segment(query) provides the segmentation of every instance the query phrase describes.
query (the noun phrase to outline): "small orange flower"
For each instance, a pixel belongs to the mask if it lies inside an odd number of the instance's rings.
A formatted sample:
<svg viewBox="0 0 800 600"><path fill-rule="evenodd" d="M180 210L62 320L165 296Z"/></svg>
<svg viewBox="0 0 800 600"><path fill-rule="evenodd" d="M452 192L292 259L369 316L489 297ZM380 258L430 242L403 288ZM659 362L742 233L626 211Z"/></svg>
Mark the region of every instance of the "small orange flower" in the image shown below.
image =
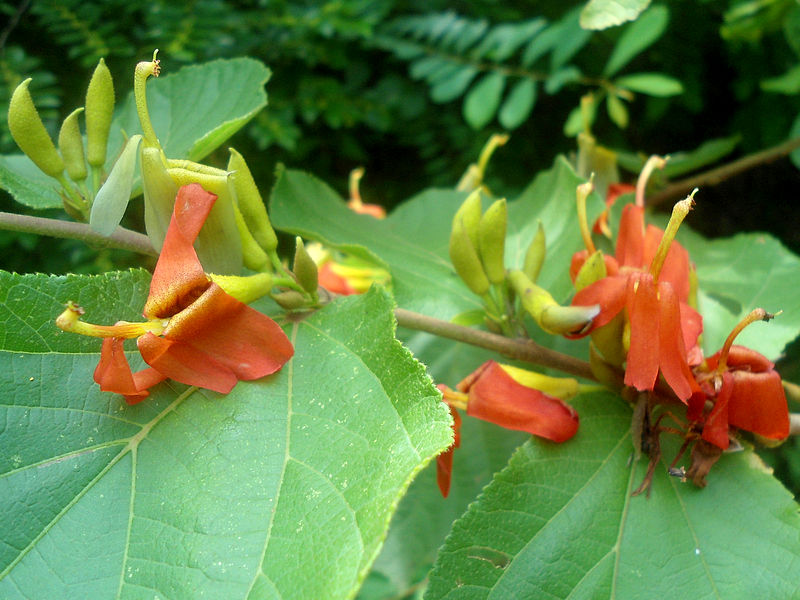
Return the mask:
<svg viewBox="0 0 800 600"><path fill-rule="evenodd" d="M205 274L192 245L216 200L216 195L207 192L197 183L180 188L162 250L154 272L143 315L149 320L145 323L119 323L113 326L100 326L78 321L82 310L72 304L56 321L62 329L104 338L101 356L94 378L102 390L122 394L128 403L137 403L147 396L149 388L165 378L227 394L239 380L253 380L278 371L293 355L293 347L280 326L271 319L228 294ZM151 368L132 374L123 350L124 339L135 338L142 357Z"/></svg>

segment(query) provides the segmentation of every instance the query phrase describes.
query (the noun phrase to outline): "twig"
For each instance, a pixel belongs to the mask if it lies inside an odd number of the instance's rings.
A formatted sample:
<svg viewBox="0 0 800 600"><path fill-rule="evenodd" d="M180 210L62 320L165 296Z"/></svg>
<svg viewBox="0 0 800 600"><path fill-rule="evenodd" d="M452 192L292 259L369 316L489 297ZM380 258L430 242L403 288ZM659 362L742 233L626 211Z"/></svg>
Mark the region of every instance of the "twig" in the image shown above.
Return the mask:
<svg viewBox="0 0 800 600"><path fill-rule="evenodd" d="M800 436L800 413L790 413L790 435L795 436Z"/></svg>
<svg viewBox="0 0 800 600"><path fill-rule="evenodd" d="M717 185L722 182L757 166L768 163L783 157L800 147L800 138L794 138L771 148L749 155L725 165L685 179L676 181L669 184L659 192L647 198L648 206L655 206L671 199L685 196L695 188L700 188Z"/></svg>
<svg viewBox="0 0 800 600"><path fill-rule="evenodd" d="M131 251L146 255L157 256L156 252L146 235L120 227L110 236L104 236L91 229L88 225L80 223L4 212L0 212L0 229L45 235L55 237L81 240L97 246L117 248Z"/></svg>
<svg viewBox="0 0 800 600"><path fill-rule="evenodd" d="M402 327L426 332L479 347L495 351L507 357L558 370L591 380L596 380L588 363L562 353L548 349L531 340L510 338L484 331L462 326L397 307L395 314L398 324Z"/></svg>

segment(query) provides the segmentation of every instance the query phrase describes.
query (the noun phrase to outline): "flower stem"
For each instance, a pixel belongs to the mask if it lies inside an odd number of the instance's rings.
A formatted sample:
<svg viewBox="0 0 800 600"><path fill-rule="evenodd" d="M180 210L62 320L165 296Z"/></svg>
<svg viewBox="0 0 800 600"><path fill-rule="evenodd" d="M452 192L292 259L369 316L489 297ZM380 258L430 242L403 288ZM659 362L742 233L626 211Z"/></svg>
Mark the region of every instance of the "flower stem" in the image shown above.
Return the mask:
<svg viewBox="0 0 800 600"><path fill-rule="evenodd" d="M403 309L399 308L394 311L399 326L415 330L427 332L438 336L495 351L507 357L558 370L590 380L595 381L589 363L544 347L529 339L512 339L499 335L459 325Z"/></svg>
<svg viewBox="0 0 800 600"><path fill-rule="evenodd" d="M146 235L120 227L110 236L104 236L94 231L86 224L47 218L37 217L4 212L0 212L0 230L16 231L62 238L82 240L90 244L127 250L146 255L154 256L158 255Z"/></svg>

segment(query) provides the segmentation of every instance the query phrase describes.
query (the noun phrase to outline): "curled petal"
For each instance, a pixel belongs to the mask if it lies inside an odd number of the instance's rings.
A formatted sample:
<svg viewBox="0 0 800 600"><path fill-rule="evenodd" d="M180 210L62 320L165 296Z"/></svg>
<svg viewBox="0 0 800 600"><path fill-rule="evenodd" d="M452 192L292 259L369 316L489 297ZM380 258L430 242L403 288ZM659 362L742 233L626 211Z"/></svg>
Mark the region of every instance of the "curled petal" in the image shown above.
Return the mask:
<svg viewBox="0 0 800 600"><path fill-rule="evenodd" d="M237 379L245 380L257 379L276 372L291 358L294 352L293 346L279 325L265 315L240 302L226 293L216 284L212 284L190 307L173 317L164 332L166 338L190 345L201 354L226 367ZM197 367L203 367L202 358Z"/></svg>
<svg viewBox="0 0 800 600"><path fill-rule="evenodd" d="M574 436L578 429L579 421L577 413L566 404L539 391L521 385L506 373L499 364L492 362L468 389L469 397L467 414L496 424L508 429L524 431L557 442L563 442Z"/></svg>
<svg viewBox="0 0 800 600"><path fill-rule="evenodd" d="M658 287L660 318L659 335L660 367L663 376L678 398L685 402L690 398L693 392L700 390L689 368L682 330L682 314L678 298L671 285L666 282L660 282Z"/></svg>
<svg viewBox="0 0 800 600"><path fill-rule="evenodd" d="M731 372L733 379L733 391L730 399L728 420L731 425L771 439L785 439L789 434L790 424L787 403L780 376L776 371L752 372L741 370L735 370Z"/></svg>
<svg viewBox="0 0 800 600"><path fill-rule="evenodd" d="M123 395L128 404L134 404L140 402L149 395L148 389L154 385L164 380L166 376L151 368L147 368L134 374L131 370L124 352L123 338L104 338L102 346L100 360L94 372L94 380L99 384L102 391L112 392Z"/></svg>
<svg viewBox="0 0 800 600"><path fill-rule="evenodd" d="M151 283L150 293L143 312L147 318L159 318L171 316L188 306L208 287L209 283L202 266L192 245L218 196L205 191L199 184L193 183L179 188L173 213L159 259L156 265Z"/></svg>
<svg viewBox="0 0 800 600"><path fill-rule="evenodd" d="M619 230L615 252L615 258L620 266L628 266L639 268L643 267L644 249L644 208L633 204L629 204L624 207L620 222Z"/></svg>
<svg viewBox="0 0 800 600"><path fill-rule="evenodd" d="M630 277L628 281L627 307L630 324L630 345L628 353L624 383L640 391L653 390L658 373L660 362L660 305L656 286L651 275L642 273L639 277ZM676 333L680 334L679 328Z"/></svg>
<svg viewBox="0 0 800 600"><path fill-rule="evenodd" d="M155 336L150 332L137 339L138 349L145 361L152 367L165 376L185 384L200 387L221 393L228 393L237 384L237 379L234 373L224 365L219 363L202 351L195 348L188 344Z"/></svg>
<svg viewBox="0 0 800 600"><path fill-rule="evenodd" d="M604 278L580 290L572 300L572 305L583 306L600 305L600 312L593 320L590 328L579 335L573 337L580 337L610 322L625 306L627 282L627 277L618 276Z"/></svg>
<svg viewBox="0 0 800 600"><path fill-rule="evenodd" d="M456 448L460 447L460 438L461 418L457 410L453 407L449 406L450 411L453 418L454 440L453 444L444 452L437 456L436 460L437 472L437 484L444 499L448 496L452 477L452 468L454 452Z"/></svg>

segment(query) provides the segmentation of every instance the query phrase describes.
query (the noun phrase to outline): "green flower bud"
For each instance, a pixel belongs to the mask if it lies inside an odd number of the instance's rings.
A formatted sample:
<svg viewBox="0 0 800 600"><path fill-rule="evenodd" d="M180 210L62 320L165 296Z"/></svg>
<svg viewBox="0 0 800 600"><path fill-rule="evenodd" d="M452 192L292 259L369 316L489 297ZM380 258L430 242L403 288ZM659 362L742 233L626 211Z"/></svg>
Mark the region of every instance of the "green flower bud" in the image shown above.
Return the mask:
<svg viewBox="0 0 800 600"><path fill-rule="evenodd" d="M75 182L85 181L88 174L86 166L82 137L80 131L78 120L78 116L84 109L78 108L65 118L60 129L58 141L59 150L65 163L68 176Z"/></svg>
<svg viewBox="0 0 800 600"><path fill-rule="evenodd" d="M307 299L300 293L294 290L289 290L274 295L273 298L282 308L289 310L294 310L303 308L308 305Z"/></svg>
<svg viewBox="0 0 800 600"><path fill-rule="evenodd" d="M562 306L557 303L549 292L535 284L520 270L514 270L509 273L508 279L521 301L523 307L544 331L553 334L568 334L579 333L587 327L599 312L599 306L595 305L590 307L578 306Z"/></svg>
<svg viewBox="0 0 800 600"><path fill-rule="evenodd" d="M236 203L234 203L233 208L242 248L242 254L244 266L251 270L258 271L262 271L269 267L270 261L264 250L260 247L251 233L243 216Z"/></svg>
<svg viewBox="0 0 800 600"><path fill-rule="evenodd" d="M86 110L85 116L86 124L88 162L92 167L100 168L106 163L107 145L115 103L115 96L112 76L103 59L101 58L91 78L87 91L85 104Z"/></svg>
<svg viewBox="0 0 800 600"><path fill-rule="evenodd" d="M249 276L244 276L208 274L209 278L223 289L227 293L241 302L248 304L270 293L272 286L273 279L271 273L259 273Z"/></svg>
<svg viewBox="0 0 800 600"><path fill-rule="evenodd" d="M598 250L591 254L584 263L576 276L574 284L576 292L603 278L607 275L607 272L602 251Z"/></svg>
<svg viewBox="0 0 800 600"><path fill-rule="evenodd" d="M528 248L525 256L522 271L534 284L537 280L546 256L546 243L545 232L541 221L538 221L537 231Z"/></svg>
<svg viewBox="0 0 800 600"><path fill-rule="evenodd" d="M316 264L305 248L302 239L298 236L296 239L296 247L293 266L293 272L303 289L312 294L316 294L318 287L318 270Z"/></svg>
<svg viewBox="0 0 800 600"><path fill-rule="evenodd" d="M8 110L8 121L9 129L13 138L19 147L36 165L39 169L49 176L55 178L61 177L65 167L64 162L43 124L28 89L31 78L27 78L16 88L11 98Z"/></svg>
<svg viewBox="0 0 800 600"><path fill-rule="evenodd" d="M488 291L490 285L476 250L464 226L463 221L458 219L458 212L454 221L449 244L449 252L454 268L459 276L473 293L482 296Z"/></svg>
<svg viewBox="0 0 800 600"><path fill-rule="evenodd" d="M278 241L269 219L264 203L250 171L243 157L234 148L229 148L230 156L228 167L236 194L238 206L251 233L260 246L267 252L273 252L277 247Z"/></svg>
<svg viewBox="0 0 800 600"><path fill-rule="evenodd" d="M236 221L234 199L226 172L217 170L220 174L215 175L178 168L168 168L167 172L178 187L192 183L199 183L207 191L217 195L218 197L195 243L198 256L206 271L222 274L239 274L243 264L241 237Z"/></svg>
<svg viewBox="0 0 800 600"><path fill-rule="evenodd" d="M605 361L616 367L621 367L625 362L627 358L627 348L624 341L624 334L626 330L626 320L624 311L618 314L608 323L602 327L596 329L590 333L592 343L596 349L603 357Z"/></svg>
<svg viewBox="0 0 800 600"><path fill-rule="evenodd" d="M474 190L465 200L454 216L453 227L458 221L465 232L466 232L473 247L477 251L479 247L479 226L481 218L481 198L479 190Z"/></svg>
<svg viewBox="0 0 800 600"><path fill-rule="evenodd" d="M162 247L171 218L178 190L178 186L168 173L163 154L161 149L143 144L140 155L144 204L145 225L148 237L156 250L160 252Z"/></svg>
<svg viewBox="0 0 800 600"><path fill-rule="evenodd" d="M119 224L127 207L131 194L139 143L143 136L136 134L129 139L113 167L107 179L97 194L92 205L89 223L92 229L105 236L111 235Z"/></svg>
<svg viewBox="0 0 800 600"><path fill-rule="evenodd" d="M507 224L507 207L505 198L494 202L479 221L479 245L480 257L486 274L489 281L494 284L501 284L505 278L504 252Z"/></svg>

